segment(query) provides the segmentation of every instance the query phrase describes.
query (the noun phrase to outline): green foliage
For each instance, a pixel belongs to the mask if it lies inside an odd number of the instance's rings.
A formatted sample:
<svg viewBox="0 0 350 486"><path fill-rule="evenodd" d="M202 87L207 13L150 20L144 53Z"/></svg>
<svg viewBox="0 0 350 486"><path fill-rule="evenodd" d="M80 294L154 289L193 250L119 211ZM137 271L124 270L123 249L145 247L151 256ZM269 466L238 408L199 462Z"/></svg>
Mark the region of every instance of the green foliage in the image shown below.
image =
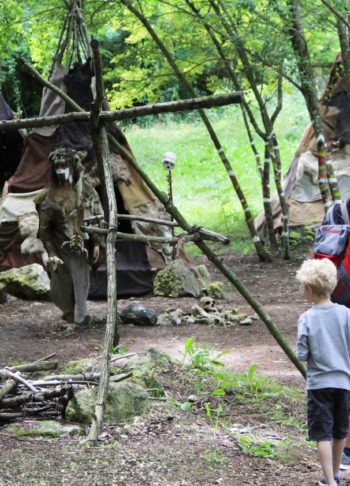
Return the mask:
<svg viewBox="0 0 350 486"><path fill-rule="evenodd" d="M119 345L115 346L112 346L112 349L111 354L115 355L128 353L129 351L129 349L127 347Z"/></svg>
<svg viewBox="0 0 350 486"><path fill-rule="evenodd" d="M279 424L281 424L291 426L303 431L304 432L306 432L307 427L305 422L301 422L295 416L290 414L286 414L283 410L282 406L280 404L276 404L272 417L271 416L272 420Z"/></svg>
<svg viewBox="0 0 350 486"><path fill-rule="evenodd" d="M228 461L228 457L218 450L212 450L206 449L203 454L203 459L209 464L207 465L216 464L223 465L227 463Z"/></svg>
<svg viewBox="0 0 350 486"><path fill-rule="evenodd" d="M224 409L221 403L217 407L213 408L210 407L209 403L205 402L204 405L205 410L206 414L207 417L215 431L219 430L221 416L224 410Z"/></svg>
<svg viewBox="0 0 350 486"><path fill-rule="evenodd" d="M228 15L218 15L206 2L194 0L197 14L192 11L185 2L174 2L172 6L162 1L148 0L142 3L132 2L136 8L140 8L188 81L198 94L208 94L232 90L232 81L222 60L205 27L204 22L213 30L226 59L230 60L248 99L254 104L247 69L238 55L237 47L240 43L244 46L250 67L265 102L276 98L277 80L276 72L282 68L287 75L297 80L294 58L286 28L288 13L287 2L255 1L222 1ZM101 2L97 0L84 1L84 20L90 35L100 41L107 90L112 107L130 106L139 103L178 99L186 95L176 76L145 27L133 14L119 2ZM64 0L8 0L3 3L0 15L0 44L1 60L7 59L10 52L19 48L27 52L30 59L45 74L49 72L67 9ZM336 31L330 17L330 13L321 2L309 4L304 2L302 12L307 39L314 64L322 66L332 62L339 48ZM228 20L236 28L235 35L224 30ZM344 6L338 5L338 9L342 11Z"/></svg>
<svg viewBox="0 0 350 486"><path fill-rule="evenodd" d="M194 338L191 337L186 340L185 345L184 362L186 358L189 358L191 366L197 370L203 371L212 369L214 367L222 367L225 365L218 359L230 352L229 350L225 350L221 352L214 357L210 356L211 352L208 346L201 347L198 342L194 342Z"/></svg>
<svg viewBox="0 0 350 486"><path fill-rule="evenodd" d="M256 442L250 437L245 435L241 435L239 439L238 445L245 454L255 457L273 457L276 455L276 451L274 445L272 441L268 441Z"/></svg>

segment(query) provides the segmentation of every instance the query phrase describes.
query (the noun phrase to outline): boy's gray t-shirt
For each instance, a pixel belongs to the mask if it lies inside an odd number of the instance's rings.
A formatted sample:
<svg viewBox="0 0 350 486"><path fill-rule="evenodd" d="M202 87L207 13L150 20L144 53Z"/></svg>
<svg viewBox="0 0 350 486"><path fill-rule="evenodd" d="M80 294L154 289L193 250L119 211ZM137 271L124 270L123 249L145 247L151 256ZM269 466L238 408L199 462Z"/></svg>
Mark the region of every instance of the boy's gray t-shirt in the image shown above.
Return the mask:
<svg viewBox="0 0 350 486"><path fill-rule="evenodd" d="M302 361L307 361L307 389L334 388L345 389L350 390L350 310L343 305L333 304L315 305L300 316L298 324L298 334L296 354L297 358Z"/></svg>

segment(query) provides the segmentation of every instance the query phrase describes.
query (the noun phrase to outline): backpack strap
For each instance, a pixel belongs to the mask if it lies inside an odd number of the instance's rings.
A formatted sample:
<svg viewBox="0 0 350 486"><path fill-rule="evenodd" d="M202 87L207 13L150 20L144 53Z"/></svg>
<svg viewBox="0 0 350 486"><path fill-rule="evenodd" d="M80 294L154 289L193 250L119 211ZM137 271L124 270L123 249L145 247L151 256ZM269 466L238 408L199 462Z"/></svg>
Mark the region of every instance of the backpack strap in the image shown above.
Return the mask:
<svg viewBox="0 0 350 486"><path fill-rule="evenodd" d="M350 220L349 215L347 208L346 203L342 203L340 206L342 217L345 225L346 224L350 224Z"/></svg>
<svg viewBox="0 0 350 486"><path fill-rule="evenodd" d="M333 206L329 208L323 221L322 222L321 226L324 225L330 225L328 224L334 225L334 216L333 212L334 206Z"/></svg>

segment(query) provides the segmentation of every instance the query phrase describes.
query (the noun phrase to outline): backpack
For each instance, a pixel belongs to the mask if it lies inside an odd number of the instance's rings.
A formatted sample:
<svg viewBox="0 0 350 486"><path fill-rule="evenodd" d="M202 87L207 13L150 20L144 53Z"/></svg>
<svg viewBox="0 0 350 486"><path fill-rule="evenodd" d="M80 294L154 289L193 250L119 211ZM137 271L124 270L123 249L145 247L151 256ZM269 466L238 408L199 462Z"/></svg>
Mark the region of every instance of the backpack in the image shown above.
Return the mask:
<svg viewBox="0 0 350 486"><path fill-rule="evenodd" d="M348 244L350 232L350 220L346 205L346 203L342 203L340 208L343 220L345 224L334 224L333 208L329 209L321 226L317 229L314 242L314 259L328 258L337 266L337 275L338 283L331 296L331 301L350 307L350 245Z"/></svg>

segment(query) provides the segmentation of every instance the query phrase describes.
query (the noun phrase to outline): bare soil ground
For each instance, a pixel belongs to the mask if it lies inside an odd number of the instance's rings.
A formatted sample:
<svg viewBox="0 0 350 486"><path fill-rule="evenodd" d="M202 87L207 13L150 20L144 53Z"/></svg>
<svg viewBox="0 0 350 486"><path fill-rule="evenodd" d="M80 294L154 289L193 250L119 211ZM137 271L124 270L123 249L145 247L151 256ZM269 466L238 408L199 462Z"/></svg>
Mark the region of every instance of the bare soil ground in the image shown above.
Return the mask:
<svg viewBox="0 0 350 486"><path fill-rule="evenodd" d="M273 399L268 405L270 410L226 398L228 414L224 427L217 427L200 411L186 413L167 404L156 402L150 413L127 424L116 427L106 427L100 447L90 448L82 446L77 438L43 439L11 436L4 427L0 429L1 463L0 470L0 485L121 485L235 485L283 485L317 484L320 472L314 450L305 441L305 431L271 421L268 415L274 407ZM276 343L263 323L257 319L252 325L217 328L201 325L154 327L122 326L120 330L121 342L129 351L138 352L157 347L176 357L182 357L186 338L193 336L203 345L207 344L215 351L231 349L231 353L223 359L228 367L239 372L246 372L252 364L257 364L257 373L276 379L282 385L292 385L302 390L305 381ZM104 326L66 334L59 311L52 303L24 301L12 298L5 304L0 305L0 365L4 366L17 362L32 361L54 352L62 365L73 359L99 354L102 349ZM271 315L290 344L294 348L298 317L307 307L298 284L295 280L295 271L300 262L259 263L255 257L224 256L226 262ZM253 430L267 438L272 437L288 438L300 447L275 458L255 458L243 453L239 446L235 430ZM193 298L171 299L150 297L139 299L147 306L160 313L170 308L188 310L196 302ZM236 290L229 288L220 306L226 308L238 307L249 315L254 313ZM174 397L192 392L183 384L177 385L178 376L164 376L165 386ZM284 403L285 412L305 421L304 402ZM90 312L103 317L106 313L106 302L89 302ZM209 266L213 280L224 280L219 272ZM125 307L131 301L119 300L118 309Z"/></svg>

